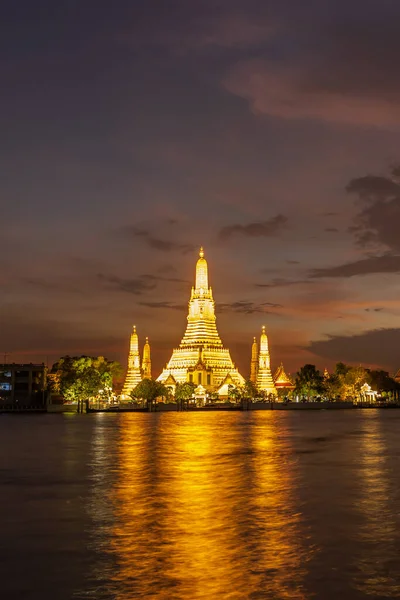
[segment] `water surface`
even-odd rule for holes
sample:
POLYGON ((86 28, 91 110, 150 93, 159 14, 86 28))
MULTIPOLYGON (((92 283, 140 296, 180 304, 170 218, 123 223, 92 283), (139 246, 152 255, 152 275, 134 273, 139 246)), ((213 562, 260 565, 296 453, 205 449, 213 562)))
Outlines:
POLYGON ((7 600, 132 599, 145 598, 156 600, 323 599, 400 598, 400 411, 359 410, 355 411, 266 411, 243 413, 202 413, 63 415, 0 415, 0 507, 1 521, 0 554, 1 598, 7 600))

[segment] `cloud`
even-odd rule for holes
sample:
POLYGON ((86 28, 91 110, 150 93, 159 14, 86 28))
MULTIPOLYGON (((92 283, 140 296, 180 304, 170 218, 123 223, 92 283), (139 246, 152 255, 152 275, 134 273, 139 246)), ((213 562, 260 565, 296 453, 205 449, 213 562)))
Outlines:
POLYGON ((378 307, 374 308, 366 308, 365 311, 368 312, 380 312, 384 310, 384 308, 382 307, 378 307))
POLYGON ((117 276, 98 273, 97 278, 106 284, 108 288, 136 295, 140 295, 156 288, 157 284, 152 277, 143 276, 131 279, 121 278, 117 276))
POLYGON ((337 232, 340 231, 336 228, 325 228, 325 232, 337 232))
POLYGON ((273 312, 269 309, 279 308, 283 308, 281 304, 265 302, 263 303, 256 303, 249 301, 238 301, 231 303, 217 303, 216 310, 221 313, 226 312, 234 312, 247 314, 262 313, 268 313, 273 312))
POLYGON ((146 274, 141 276, 141 278, 148 280, 156 281, 158 282, 159 281, 171 283, 180 283, 188 284, 192 283, 188 280, 176 277, 165 277, 160 275, 146 274))
POLYGON ((62 292, 81 293, 83 289, 77 285, 72 285, 64 280, 62 281, 52 281, 41 278, 29 277, 19 279, 21 283, 30 287, 50 293, 51 292, 62 292))
POLYGON ((392 167, 390 177, 365 176, 351 180, 347 186, 346 191, 357 196, 361 207, 355 218, 354 223, 350 230, 355 236, 358 243, 363 246, 374 245, 389 248, 392 252, 400 253, 400 240, 398 223, 400 223, 400 185, 397 179, 396 171, 397 167, 392 167))
POLYGON ((312 341, 307 348, 313 354, 336 361, 341 361, 353 363, 363 363, 369 365, 381 365, 394 370, 399 368, 398 348, 400 347, 400 328, 389 328, 387 329, 378 329, 367 331, 361 334, 336 336, 328 335, 326 340, 322 340, 312 341))
POLYGON ((385 6, 365 7, 355 15, 351 6, 337 8, 332 10, 324 2, 322 13, 313 5, 313 16, 306 8, 297 21, 283 16, 281 34, 273 48, 267 48, 256 58, 242 61, 234 66, 223 80, 223 86, 232 93, 248 101, 252 112, 287 119, 308 119, 353 125, 400 126, 400 81, 393 75, 397 68, 397 58, 400 54, 400 41, 397 28, 400 10, 396 2, 385 2, 385 6))
POLYGON ((165 265, 161 265, 157 270, 157 272, 166 274, 167 273, 176 273, 177 271, 176 267, 170 264, 163 264, 165 265))
MULTIPOLYGON (((126 236, 142 237, 149 247, 161 252, 172 252, 176 251, 186 254, 195 250, 196 246, 193 244, 178 242, 171 239, 165 240, 152 235, 150 231, 138 228, 134 226, 127 226, 121 229, 126 236)), ((171 219, 170 225, 174 223, 171 219)))
POLYGON ((337 266, 331 267, 314 269, 310 271, 310 278, 339 277, 349 277, 379 273, 400 273, 400 256, 396 256, 388 254, 387 255, 371 257, 337 266))
POLYGON ((348 92, 336 90, 325 90, 315 85, 314 89, 308 86, 306 79, 308 75, 303 72, 303 67, 281 66, 277 68, 275 64, 257 59, 241 63, 225 78, 223 85, 229 91, 248 100, 253 113, 262 114, 289 119, 308 119, 332 122, 341 122, 352 125, 359 125, 370 124, 381 126, 398 125, 400 121, 400 91, 394 100, 379 99, 374 96, 352 95, 348 92))
POLYGON ((220 230, 219 235, 220 239, 226 240, 236 234, 239 234, 248 237, 271 237, 277 235, 282 229, 286 227, 288 220, 284 215, 278 214, 278 215, 266 221, 256 222, 245 225, 237 224, 224 227, 220 230))
POLYGON ((363 200, 374 203, 377 201, 386 201, 399 196, 400 194, 400 187, 398 183, 386 177, 380 176, 368 175, 361 177, 352 179, 346 187, 346 192, 358 195, 363 200))
POLYGON ((179 283, 190 284, 190 282, 181 278, 171 277, 164 277, 151 274, 145 274, 135 278, 123 278, 113 275, 108 275, 101 273, 97 274, 98 279, 106 284, 110 288, 119 291, 130 293, 136 295, 141 295, 148 291, 154 290, 157 286, 158 282, 171 283, 179 283))
POLYGON ((274 278, 271 282, 267 283, 256 283, 254 287, 271 289, 276 288, 287 287, 306 284, 307 285, 313 284, 315 282, 308 280, 292 280, 281 278, 274 278))
POLYGON ((199 3, 179 3, 179 10, 172 5, 167 12, 163 12, 161 19, 154 20, 153 11, 141 11, 141 17, 134 26, 118 34, 118 41, 123 44, 135 47, 142 46, 154 46, 180 55, 214 48, 219 49, 244 50, 261 44, 270 38, 274 30, 270 15, 264 16, 259 10, 251 12, 248 6, 246 13, 229 3, 229 5, 216 7, 214 3, 203 0, 199 3))
POLYGON ((138 303, 142 306, 153 309, 166 309, 182 311, 187 307, 185 306, 187 305, 174 303, 166 301, 152 301, 146 302, 142 301, 138 303))

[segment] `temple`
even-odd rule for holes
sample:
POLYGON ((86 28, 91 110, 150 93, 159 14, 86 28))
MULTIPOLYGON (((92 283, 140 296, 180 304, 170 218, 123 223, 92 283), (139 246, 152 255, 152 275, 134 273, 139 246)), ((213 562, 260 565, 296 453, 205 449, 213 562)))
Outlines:
POLYGON ((277 394, 270 366, 270 357, 268 345, 268 340, 265 329, 263 325, 260 340, 260 344, 258 356, 258 361, 256 385, 259 391, 262 391, 268 394, 276 395, 277 394))
POLYGON ((255 337, 254 336, 253 341, 251 355, 250 375, 250 379, 255 385, 257 384, 258 364, 258 347, 257 342, 255 337))
POLYGON ((275 387, 279 395, 280 390, 287 392, 287 393, 295 389, 295 386, 290 378, 286 373, 283 366, 282 361, 280 365, 273 376, 275 387))
POLYGON ((400 368, 395 375, 394 378, 397 383, 400 383, 400 368))
POLYGON ((235 366, 231 358, 229 350, 224 348, 216 327, 215 305, 211 288, 208 283, 208 265, 201 247, 196 267, 195 287, 192 287, 188 310, 187 325, 185 333, 178 348, 173 350, 172 356, 159 377, 159 381, 172 386, 177 383, 192 382, 207 392, 217 392, 222 395, 228 381, 234 386, 244 385, 244 379, 235 366))
POLYGON ((143 350, 142 371, 143 378, 146 378, 151 379, 151 363, 150 346, 149 341, 147 336, 146 339, 145 344, 143 350))
POLYGON ((126 376, 124 385, 122 391, 122 396, 129 396, 131 392, 142 379, 142 376, 140 366, 140 362, 139 347, 138 336, 136 330, 136 326, 134 325, 130 340, 130 348, 128 360, 128 368, 126 376))

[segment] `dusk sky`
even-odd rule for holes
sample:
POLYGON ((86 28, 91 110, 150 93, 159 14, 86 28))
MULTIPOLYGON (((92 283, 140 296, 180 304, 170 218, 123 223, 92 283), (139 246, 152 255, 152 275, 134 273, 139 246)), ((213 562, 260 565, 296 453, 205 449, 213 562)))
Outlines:
POLYGON ((248 376, 252 339, 265 323, 269 337, 273 371, 282 360, 287 371, 295 371, 306 362, 330 368, 339 360, 396 371, 400 366, 400 81, 398 74, 400 51, 400 3, 393 0, 180 0, 116 0, 112 2, 88 0, 3 0, 0 10, 0 92, 1 304, 0 352, 9 353, 8 362, 54 361, 62 354, 101 354, 126 364, 130 330, 135 322, 142 345, 147 334, 152 348, 153 376, 157 376, 184 334, 188 302, 199 248, 203 244, 217 307, 217 325, 221 337, 244 376, 248 376))

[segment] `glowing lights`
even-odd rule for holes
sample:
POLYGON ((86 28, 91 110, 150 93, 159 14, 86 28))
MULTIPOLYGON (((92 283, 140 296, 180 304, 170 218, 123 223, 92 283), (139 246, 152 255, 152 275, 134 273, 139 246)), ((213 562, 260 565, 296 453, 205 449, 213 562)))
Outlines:
POLYGON ((204 255, 204 251, 201 247, 196 265, 195 282, 195 287, 192 288, 187 319, 187 327, 179 347, 173 351, 171 358, 158 380, 164 383, 172 376, 177 383, 183 383, 187 381, 193 381, 197 384, 202 384, 208 392, 219 390, 228 373, 236 385, 244 385, 244 379, 235 367, 230 356, 229 350, 224 348, 216 327, 215 305, 211 288, 208 284, 208 265, 204 255))

